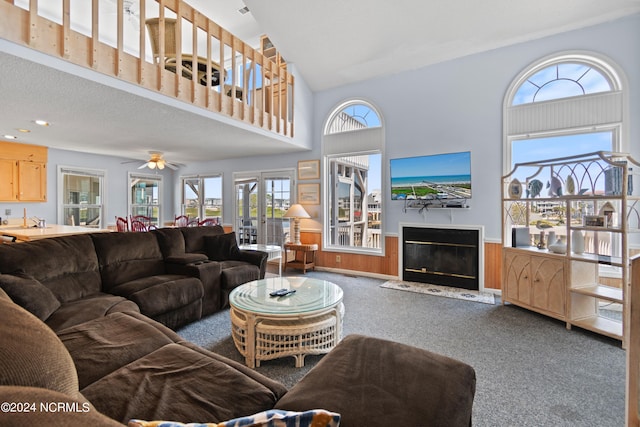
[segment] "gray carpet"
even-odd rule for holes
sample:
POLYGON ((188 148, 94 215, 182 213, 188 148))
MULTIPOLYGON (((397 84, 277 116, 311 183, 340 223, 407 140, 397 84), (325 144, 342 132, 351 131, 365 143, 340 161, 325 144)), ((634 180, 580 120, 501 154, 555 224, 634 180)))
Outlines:
MULTIPOLYGON (((344 334, 358 333, 406 343, 461 360, 476 368, 477 386, 473 414, 473 424, 480 427, 511 426, 559 427, 564 426, 624 426, 625 353, 619 342, 575 328, 569 332, 563 323, 511 305, 491 305, 381 288, 382 280, 319 272, 308 272, 307 276, 329 280, 343 287, 345 309, 344 334)), ((184 338, 237 361, 243 361, 231 340, 229 313, 225 310, 177 331, 184 338)), ((293 357, 264 362, 256 370, 289 386, 294 384, 323 356, 308 356, 304 368, 295 368, 293 357)))

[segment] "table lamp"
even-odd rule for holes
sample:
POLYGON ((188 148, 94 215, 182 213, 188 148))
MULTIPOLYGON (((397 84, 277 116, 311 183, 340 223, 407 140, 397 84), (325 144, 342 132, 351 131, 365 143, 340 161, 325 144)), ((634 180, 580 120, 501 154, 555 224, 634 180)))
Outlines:
POLYGON ((300 218, 310 218, 310 216, 304 209, 300 204, 294 204, 286 212, 283 217, 288 218, 293 218, 294 224, 294 244, 299 245, 301 244, 300 239, 300 223, 299 225, 300 218))

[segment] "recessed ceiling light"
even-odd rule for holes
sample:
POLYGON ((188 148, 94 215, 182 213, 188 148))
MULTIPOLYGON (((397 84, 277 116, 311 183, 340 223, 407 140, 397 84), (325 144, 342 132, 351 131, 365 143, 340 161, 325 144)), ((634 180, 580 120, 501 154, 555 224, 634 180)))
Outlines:
POLYGON ((5 135, 4 134, 4 138, 9 139, 17 139, 17 136, 11 135, 7 135, 9 134, 5 135))
POLYGON ((41 126, 49 126, 50 124, 50 123, 44 120, 38 120, 40 119, 36 120, 35 119, 35 123, 41 126))
POLYGON ((17 130, 22 133, 29 133, 32 132, 28 129, 18 128, 17 130))

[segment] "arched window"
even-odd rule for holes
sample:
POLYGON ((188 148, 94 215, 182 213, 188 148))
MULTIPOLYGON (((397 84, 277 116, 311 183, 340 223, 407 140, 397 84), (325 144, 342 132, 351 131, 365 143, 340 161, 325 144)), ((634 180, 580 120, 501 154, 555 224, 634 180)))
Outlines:
POLYGON ((323 155, 325 170, 325 204, 324 245, 326 249, 379 253, 383 252, 382 223, 382 159, 384 143, 384 136, 380 115, 372 105, 362 100, 353 100, 343 103, 333 110, 325 125, 323 140, 323 155))
POLYGON ((525 69, 516 77, 507 91, 504 103, 504 173, 508 173, 515 163, 560 157, 602 150, 609 151, 623 151, 627 143, 620 138, 627 133, 623 132, 626 103, 626 86, 623 74, 611 60, 589 53, 563 53, 539 60, 525 69))
POLYGON ((513 105, 537 102, 603 92, 612 91, 613 83, 601 72, 590 64, 575 62, 560 62, 546 67, 530 75, 518 88, 513 99, 513 105))

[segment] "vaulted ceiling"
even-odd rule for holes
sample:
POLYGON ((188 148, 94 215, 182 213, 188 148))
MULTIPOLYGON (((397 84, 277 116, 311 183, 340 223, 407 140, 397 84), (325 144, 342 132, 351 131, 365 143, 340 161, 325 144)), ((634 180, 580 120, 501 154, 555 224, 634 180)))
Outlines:
MULTIPOLYGON (((186 0, 193 6, 245 41, 257 47, 260 34, 267 34, 287 61, 294 64, 301 76, 313 91, 325 90, 384 75, 393 74, 464 56, 604 22, 640 12, 640 0, 539 0, 535 1, 485 0, 420 1, 412 0, 325 0, 316 2, 297 0, 186 0), (246 5, 251 12, 244 14, 238 12, 246 5)), ((209 114, 141 97, 128 87, 115 88, 93 80, 90 72, 76 75, 45 65, 34 65, 31 61, 41 62, 37 54, 25 59, 0 40, 0 94, 4 105, 11 105, 0 117, 0 134, 15 133, 15 129, 38 117, 45 117, 55 124, 48 129, 38 129, 20 139, 25 142, 65 149, 131 158, 145 159, 149 150, 163 151, 168 160, 182 163, 270 153, 292 152, 300 149, 276 137, 225 121, 212 120, 209 114)))

